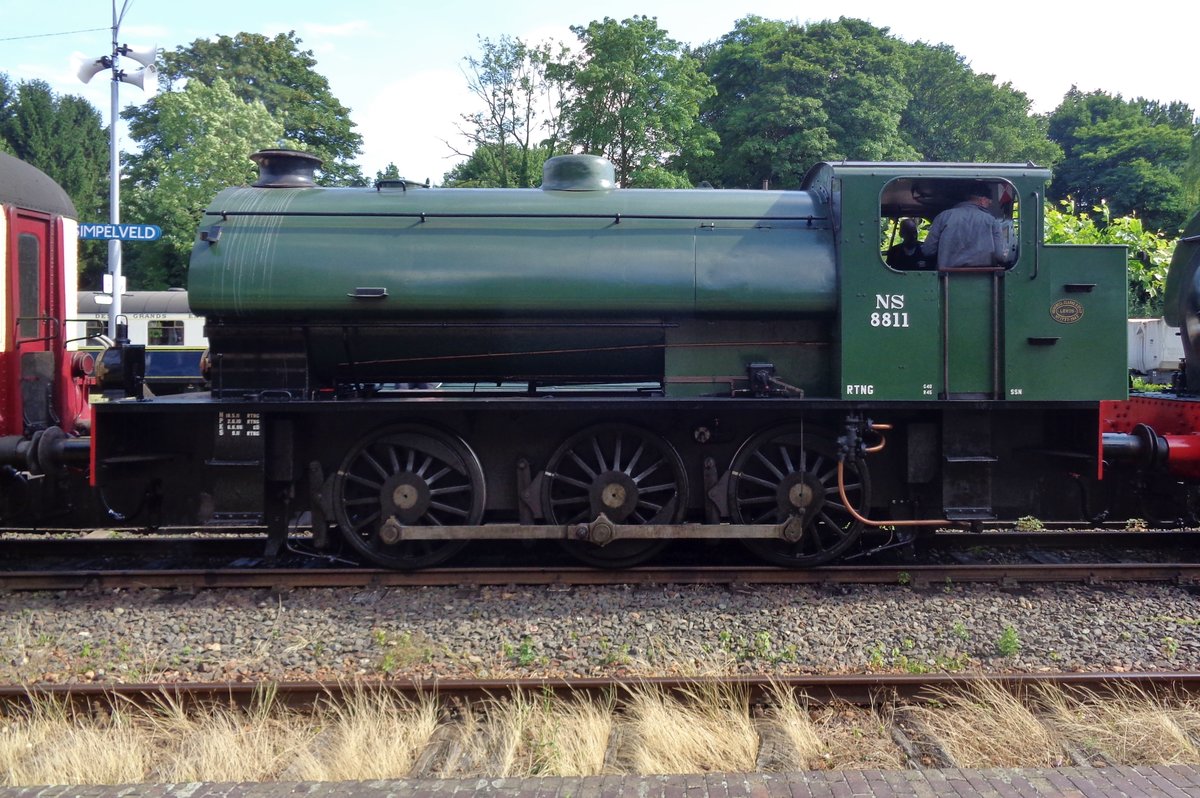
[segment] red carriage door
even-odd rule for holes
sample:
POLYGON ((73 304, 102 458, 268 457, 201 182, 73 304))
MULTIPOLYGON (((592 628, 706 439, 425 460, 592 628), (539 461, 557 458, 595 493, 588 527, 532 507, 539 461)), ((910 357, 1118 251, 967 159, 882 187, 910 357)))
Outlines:
POLYGON ((20 434, 43 429, 56 422, 54 405, 55 343, 59 335, 54 292, 57 287, 51 277, 52 267, 58 256, 54 234, 56 221, 50 216, 14 210, 10 218, 9 261, 7 315, 9 320, 6 332, 10 344, 4 348, 11 356, 8 372, 10 384, 5 386, 10 413, 4 425, 8 434, 20 434))

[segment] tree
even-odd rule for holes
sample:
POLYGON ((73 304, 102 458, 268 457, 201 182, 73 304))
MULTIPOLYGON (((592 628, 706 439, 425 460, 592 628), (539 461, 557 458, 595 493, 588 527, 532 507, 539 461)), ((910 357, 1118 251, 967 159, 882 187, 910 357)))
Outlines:
POLYGON ((232 185, 244 185, 254 181, 257 169, 247 154, 266 147, 276 146, 284 133, 283 125, 273 118, 261 102, 248 103, 238 98, 224 80, 216 77, 209 86, 200 81, 190 81, 183 89, 157 97, 157 121, 151 137, 141 140, 142 152, 129 157, 127 201, 129 218, 161 226, 163 233, 161 240, 125 248, 130 253, 127 271, 130 283, 142 291, 184 285, 187 262, 204 209, 220 189, 232 185))
POLYGON ((502 36, 497 43, 485 38, 480 39, 481 56, 465 58, 468 87, 483 109, 463 115, 460 130, 472 145, 471 153, 455 152, 469 157, 469 161, 447 174, 447 181, 460 185, 508 187, 533 187, 540 183, 542 162, 562 145, 560 109, 563 91, 563 82, 548 75, 547 70, 554 59, 566 57, 566 48, 548 43, 530 45, 517 38, 502 36))
POLYGON ((1049 136, 1063 147, 1065 156, 1051 184, 1050 197, 1059 200, 1072 198, 1078 211, 1087 211, 1106 203, 1116 217, 1138 212, 1150 229, 1176 231, 1190 210, 1185 180, 1196 137, 1200 131, 1191 109, 1182 103, 1162 104, 1140 98, 1128 101, 1101 91, 1084 94, 1073 87, 1049 119, 1049 136))
POLYGON ((1047 119, 1031 114, 1031 100, 1008 83, 997 85, 992 75, 975 73, 960 54, 947 44, 931 45, 919 42, 904 47, 906 82, 912 93, 900 119, 900 133, 923 160, 959 162, 1033 162, 1051 167, 1063 157, 1061 148, 1049 140, 1047 119))
MULTIPOLYGON (((107 219, 109 172, 107 136, 100 115, 88 101, 75 95, 56 95, 44 81, 23 82, 14 87, 5 76, 0 75, 0 148, 40 169, 62 186, 74 204, 81 220, 90 221, 107 219)), ((106 246, 101 242, 81 242, 81 278, 84 285, 98 284, 106 263, 106 246)))
POLYGON ((570 142, 583 152, 605 156, 613 163, 620 186, 637 184, 640 173, 668 171, 679 177, 684 164, 709 155, 717 137, 698 123, 700 105, 715 92, 695 59, 661 29, 653 17, 635 16, 619 22, 607 17, 602 21, 570 28, 580 41, 581 52, 575 59, 555 66, 551 76, 570 82, 574 93, 562 106, 570 142))
POLYGON ((512 148, 508 148, 507 153, 510 163, 506 166, 504 162, 505 156, 495 142, 478 145, 466 160, 445 173, 442 182, 445 187, 472 188, 501 187, 507 186, 520 187, 535 187, 540 185, 543 167, 546 160, 556 154, 548 145, 534 146, 520 154, 519 161, 520 166, 515 175, 510 172, 508 178, 503 177, 507 169, 511 169, 512 148))
MULTIPOLYGON (((222 35, 213 40, 199 39, 162 55, 159 83, 168 93, 177 91, 181 85, 197 80, 208 85, 221 78, 237 98, 246 103, 260 102, 283 125, 285 137, 324 161, 319 180, 325 185, 366 184, 360 168, 352 162, 361 149, 362 140, 349 116, 350 111, 333 96, 326 78, 315 70, 317 63, 311 50, 300 50, 301 40, 292 32, 269 39, 263 35, 242 32, 234 36, 222 35)), ((157 98, 141 106, 126 110, 122 115, 131 121, 131 132, 137 139, 153 142, 156 128, 161 124, 161 110, 157 98)))
POLYGON ((845 18, 802 26, 750 16, 737 21, 734 30, 703 50, 706 71, 718 91, 705 105, 703 119, 718 134, 721 144, 711 168, 711 178, 725 185, 757 187, 765 182, 778 187, 796 187, 810 164, 825 159, 900 160, 916 158, 916 150, 899 133, 900 118, 910 99, 899 54, 900 43, 865 21, 845 18))

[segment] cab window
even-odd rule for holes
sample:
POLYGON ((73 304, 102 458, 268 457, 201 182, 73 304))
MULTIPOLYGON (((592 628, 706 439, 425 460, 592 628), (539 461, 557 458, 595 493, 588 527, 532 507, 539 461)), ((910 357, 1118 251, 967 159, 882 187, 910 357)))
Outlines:
POLYGON ((911 177, 892 180, 882 189, 880 203, 880 257, 888 267, 899 271, 934 270, 941 266, 967 264, 946 262, 947 253, 938 236, 928 245, 930 228, 939 214, 960 205, 974 204, 986 209, 997 221, 999 242, 990 236, 980 246, 988 261, 968 265, 997 265, 1011 268, 1018 259, 1018 230, 1019 212, 1016 189, 1008 181, 994 178, 911 177))

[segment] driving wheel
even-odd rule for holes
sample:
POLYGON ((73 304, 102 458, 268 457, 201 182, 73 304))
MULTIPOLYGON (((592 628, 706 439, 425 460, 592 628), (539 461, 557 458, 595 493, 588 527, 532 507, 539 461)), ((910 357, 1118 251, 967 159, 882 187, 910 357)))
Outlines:
POLYGON ((428 568, 446 560, 466 546, 467 540, 396 540, 396 529, 411 526, 447 526, 476 525, 481 522, 485 503, 485 480, 477 457, 461 438, 434 428, 418 425, 402 425, 371 433, 350 450, 333 478, 334 515, 344 536, 357 553, 379 566, 402 569, 428 568))
MULTIPOLYGON (((782 524, 794 518, 801 522, 800 534, 795 543, 779 539, 746 539, 744 544, 758 556, 774 564, 789 567, 806 567, 824 564, 837 559, 859 540, 865 526, 853 516, 841 498, 838 485, 836 447, 830 437, 800 425, 789 425, 766 430, 748 439, 737 452, 731 465, 728 496, 731 519, 735 524, 782 524)), ((862 515, 870 504, 870 476, 861 458, 846 459, 844 470, 845 493, 854 509, 862 515)))
MULTIPOLYGON (((678 523, 687 508, 687 484, 682 461, 674 448, 661 436, 631 425, 613 423, 587 428, 567 439, 552 455, 545 470, 546 485, 543 491, 543 511, 548 523, 559 525, 586 523, 594 520, 602 513, 616 524, 633 525, 678 523)), ((588 542, 567 541, 564 545, 573 556, 589 565, 611 568, 630 567, 650 559, 670 542, 665 539, 619 539, 605 545, 588 542)))

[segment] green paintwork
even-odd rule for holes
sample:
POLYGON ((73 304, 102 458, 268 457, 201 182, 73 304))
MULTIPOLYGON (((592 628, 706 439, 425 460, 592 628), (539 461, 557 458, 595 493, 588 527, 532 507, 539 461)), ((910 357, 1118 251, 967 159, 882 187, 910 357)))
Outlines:
POLYGON ((202 230, 219 223, 221 237, 214 245, 198 240, 191 258, 188 293, 195 312, 211 317, 288 317, 299 312, 306 318, 372 317, 600 314, 625 316, 739 312, 832 315, 836 308, 836 271, 828 236, 828 209, 807 192, 620 190, 572 191, 460 189, 239 189, 223 191, 210 206, 210 211, 286 214, 336 213, 340 216, 278 215, 251 217, 205 217, 202 230), (365 300, 347 297, 358 288, 386 288, 387 299, 365 300))
POLYGON ((193 311, 206 316, 217 351, 248 354, 264 334, 281 357, 304 358, 319 387, 349 381, 515 380, 583 382, 661 380, 670 396, 724 395, 747 388, 747 365, 771 362, 778 380, 809 397, 891 402, 992 398, 1006 401, 1111 399, 1124 397, 1125 258, 1120 247, 1045 247, 1041 242, 1042 196, 1049 171, 1025 165, 885 164, 838 163, 814 166, 800 191, 621 190, 590 178, 591 190, 241 188, 223 191, 211 204, 192 254, 188 287, 193 311), (1018 199, 1019 260, 1001 275, 888 269, 880 255, 881 201, 894 214, 933 216, 929 188, 961 179, 1004 180, 1018 199))

